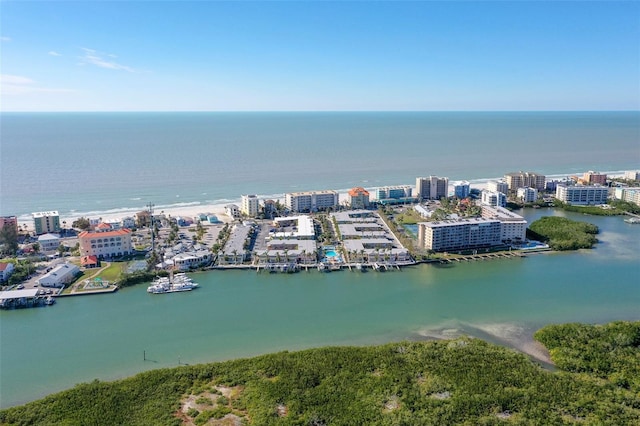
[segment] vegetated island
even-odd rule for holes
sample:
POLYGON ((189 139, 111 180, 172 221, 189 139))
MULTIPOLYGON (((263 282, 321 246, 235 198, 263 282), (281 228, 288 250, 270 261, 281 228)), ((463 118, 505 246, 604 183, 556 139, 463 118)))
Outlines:
POLYGON ((615 322, 602 326, 573 324, 547 326, 536 333, 535 338, 548 346, 553 360, 561 371, 553 372, 543 369, 521 353, 472 338, 419 342, 402 342, 370 347, 330 347, 293 352, 283 352, 247 359, 150 371, 119 381, 86 383, 28 404, 0 411, 0 423, 12 425, 43 424, 117 424, 138 425, 231 424, 338 425, 355 424, 378 425, 407 424, 433 425, 454 424, 477 425, 509 424, 528 425, 553 424, 599 424, 640 425, 640 322, 615 322))
POLYGON ((560 251, 571 250, 575 250, 585 248, 592 248, 597 242, 596 236, 599 231, 597 226, 589 223, 571 220, 566 218, 553 216, 545 216, 531 223, 527 231, 527 237, 535 240, 542 241, 548 244, 551 249, 560 251))

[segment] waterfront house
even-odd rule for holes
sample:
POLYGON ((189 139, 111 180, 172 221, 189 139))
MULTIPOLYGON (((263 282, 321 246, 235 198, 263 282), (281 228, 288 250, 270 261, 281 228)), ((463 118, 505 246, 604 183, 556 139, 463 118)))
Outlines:
POLYGON ((235 204, 229 204, 225 206, 225 213, 230 217, 233 219, 239 219, 241 214, 240 211, 239 207, 235 204))
POLYGON ((13 272, 14 268, 14 264, 12 263, 6 263, 2 262, 1 264, 0 262, 0 282, 4 282, 8 281, 9 278, 13 272))

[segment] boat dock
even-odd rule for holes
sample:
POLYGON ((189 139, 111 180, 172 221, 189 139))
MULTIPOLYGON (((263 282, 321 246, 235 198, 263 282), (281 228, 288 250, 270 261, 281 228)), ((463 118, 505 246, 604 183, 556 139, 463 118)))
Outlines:
POLYGON ((40 289, 24 289, 20 290, 9 290, 0 292, 0 308, 5 309, 25 308, 51 305, 55 303, 55 300, 49 295, 41 294, 40 289))

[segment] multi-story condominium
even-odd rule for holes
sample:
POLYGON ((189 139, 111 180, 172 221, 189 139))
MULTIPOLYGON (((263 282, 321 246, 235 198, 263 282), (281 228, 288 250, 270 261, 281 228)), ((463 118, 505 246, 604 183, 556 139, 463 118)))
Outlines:
POLYGON ((285 194, 285 206, 292 212, 313 212, 333 208, 339 205, 339 196, 337 192, 332 190, 325 190, 322 191, 294 192, 285 194))
POLYGON ((538 190, 535 188, 527 187, 523 187, 525 188, 518 188, 516 192, 516 194, 517 198, 521 200, 525 203, 532 203, 536 201, 538 196, 538 190))
POLYGON ((483 204, 481 213, 483 218, 498 220, 501 224, 501 240, 506 243, 515 242, 520 242, 525 241, 526 237, 527 221, 521 216, 503 207, 484 205, 483 204))
POLYGON ((60 224, 59 215, 57 211, 50 211, 48 212, 40 212, 32 213, 34 221, 35 232, 37 236, 38 235, 49 233, 60 233, 60 224))
POLYGON ((60 245, 61 239, 58 235, 48 233, 38 236, 38 243, 42 252, 49 252, 57 250, 60 245))
POLYGON ((607 179, 607 175, 605 174, 598 173, 591 171, 589 171, 584 173, 581 180, 583 184, 588 185, 592 185, 596 184, 601 185, 606 185, 607 179))
POLYGON ((624 179, 638 181, 640 180, 640 171, 625 171, 624 175, 624 179))
POLYGON ((81 256, 96 256, 101 259, 102 258, 127 255, 132 253, 131 234, 131 230, 127 229, 119 229, 100 232, 88 231, 81 232, 78 236, 81 256))
POLYGON ((441 252, 446 251, 457 251, 470 250, 495 246, 500 245, 502 241, 501 234, 501 224, 500 220, 481 218, 473 218, 469 219, 449 220, 435 222, 424 222, 418 223, 418 245, 422 248, 441 252))
POLYGON ((456 198, 460 199, 467 198, 470 194, 470 183, 467 181, 463 181, 454 186, 454 194, 456 198))
POLYGON ((377 200, 394 199, 398 199, 410 197, 412 196, 412 186, 386 186, 384 187, 376 188, 375 195, 377 200))
POLYGON ((481 193, 481 200, 482 204, 486 205, 493 206, 505 207, 507 200, 505 193, 496 191, 484 190, 481 193))
POLYGON ((255 217, 258 215, 259 207, 259 201, 257 195, 242 195, 241 202, 241 210, 240 208, 241 213, 249 217, 255 217))
POLYGON ((533 172, 514 172, 505 174, 504 178, 507 183, 509 191, 515 194, 518 188, 522 188, 529 187, 537 189, 539 191, 543 191, 545 188, 545 175, 538 174, 533 172))
POLYGON ((573 185, 559 184, 556 189, 556 198, 565 203, 579 205, 585 205, 606 204, 608 196, 608 188, 601 186, 593 186, 573 185))
POLYGON ((449 182, 447 177, 441 178, 435 176, 431 176, 427 177, 416 177, 416 197, 421 200, 428 199, 433 199, 437 200, 448 197, 448 190, 449 182))
POLYGON ((614 192, 614 196, 616 199, 632 203, 640 206, 640 187, 628 187, 624 188, 616 188, 614 192))
POLYGON ((369 197, 370 195, 368 191, 361 187, 354 187, 348 192, 349 200, 350 205, 352 209, 365 209, 369 207, 370 202, 369 197))
POLYGON ((498 192, 505 194, 505 195, 508 194, 509 187, 507 183, 504 179, 500 179, 500 180, 491 181, 487 182, 487 190, 491 191, 498 192))
POLYGON ((17 224, 18 224, 16 216, 3 216, 1 217, 0 218, 0 230, 4 228, 6 226, 10 226, 16 229, 17 231, 17 224))

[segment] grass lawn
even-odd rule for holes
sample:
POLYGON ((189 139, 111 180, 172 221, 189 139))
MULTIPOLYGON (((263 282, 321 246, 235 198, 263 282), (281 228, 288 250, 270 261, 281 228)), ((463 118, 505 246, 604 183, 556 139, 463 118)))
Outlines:
POLYGON ((112 262, 109 266, 102 270, 97 276, 101 278, 104 281, 108 281, 112 283, 118 280, 121 276, 124 269, 126 269, 128 262, 112 262))

